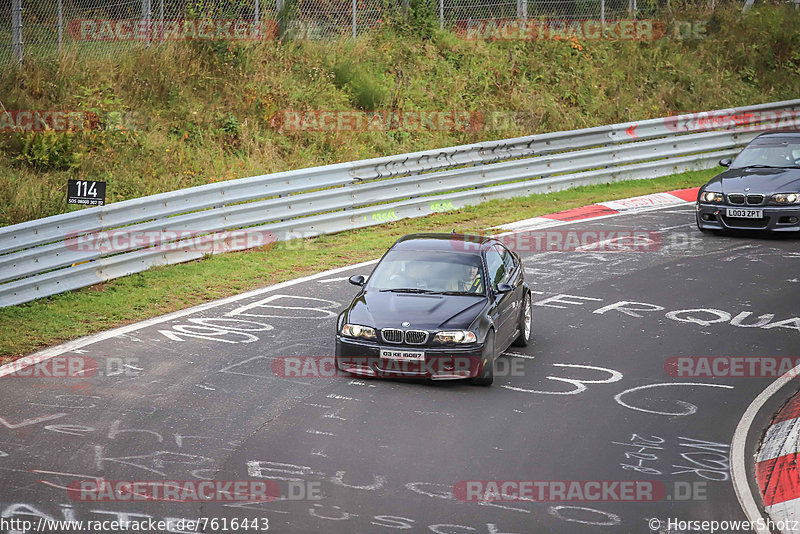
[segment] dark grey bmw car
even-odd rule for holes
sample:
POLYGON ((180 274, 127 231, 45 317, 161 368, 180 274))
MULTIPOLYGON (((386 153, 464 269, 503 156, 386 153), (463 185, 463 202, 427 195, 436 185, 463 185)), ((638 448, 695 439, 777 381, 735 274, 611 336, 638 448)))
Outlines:
POLYGON ((697 201, 696 223, 700 231, 749 230, 764 230, 780 232, 800 232, 800 132, 781 131, 761 134, 748 144, 733 161, 724 158, 719 164, 729 168, 700 188, 697 201))
POLYGON ((339 370, 359 376, 421 378, 437 380, 470 379, 481 386, 493 383, 495 359, 512 344, 523 346, 530 342, 532 329, 531 295, 524 278, 524 269, 518 256, 494 238, 457 234, 415 234, 402 237, 385 254, 367 280, 359 274, 350 278, 351 283, 362 288, 337 319, 335 364, 339 370))

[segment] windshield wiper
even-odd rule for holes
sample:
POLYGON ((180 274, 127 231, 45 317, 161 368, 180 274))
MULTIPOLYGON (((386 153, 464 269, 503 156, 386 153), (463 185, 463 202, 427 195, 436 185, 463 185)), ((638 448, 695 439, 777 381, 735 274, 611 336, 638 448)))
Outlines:
POLYGON ((756 165, 747 165, 740 167, 736 167, 741 169, 758 168, 782 168, 781 166, 765 165, 760 164, 756 165))
POLYGON ((393 289, 382 289, 378 291, 383 292, 387 292, 408 293, 438 293, 432 290, 417 288, 395 288, 393 289))
POLYGON ((486 296, 482 293, 478 293, 467 291, 442 291, 444 292, 440 292, 440 294, 447 295, 460 295, 481 296, 486 296))

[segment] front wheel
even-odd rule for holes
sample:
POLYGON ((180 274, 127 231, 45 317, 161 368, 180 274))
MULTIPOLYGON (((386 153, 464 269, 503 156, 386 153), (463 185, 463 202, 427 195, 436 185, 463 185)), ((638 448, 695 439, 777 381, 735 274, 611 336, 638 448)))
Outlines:
POLYGON ((517 338, 512 343, 513 346, 524 347, 528 345, 532 337, 532 306, 530 293, 526 293, 526 294, 520 316, 518 328, 520 332, 517 338))
POLYGON ((482 372, 480 376, 471 379, 471 382, 476 385, 485 386, 489 386, 493 383, 494 373, 494 333, 491 329, 487 334, 482 357, 482 372))

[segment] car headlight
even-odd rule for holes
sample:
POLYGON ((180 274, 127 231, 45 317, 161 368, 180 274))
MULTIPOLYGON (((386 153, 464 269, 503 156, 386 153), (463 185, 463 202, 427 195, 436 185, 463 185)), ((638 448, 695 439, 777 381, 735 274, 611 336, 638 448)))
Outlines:
POLYGON ((701 200, 707 202, 724 202, 724 196, 722 193, 710 192, 702 192, 701 200))
POLYGON ((475 343, 477 339, 476 335, 471 331, 465 331, 459 330, 457 331, 446 331, 438 332, 434 337, 434 342, 445 343, 475 343))
POLYGON ((771 197, 771 200, 779 204, 793 204, 800 203, 800 194, 794 193, 783 193, 781 194, 776 194, 771 197))
POLYGON ((375 328, 360 325, 352 324, 346 324, 342 327, 341 334, 344 336, 356 338, 372 339, 376 339, 375 328))

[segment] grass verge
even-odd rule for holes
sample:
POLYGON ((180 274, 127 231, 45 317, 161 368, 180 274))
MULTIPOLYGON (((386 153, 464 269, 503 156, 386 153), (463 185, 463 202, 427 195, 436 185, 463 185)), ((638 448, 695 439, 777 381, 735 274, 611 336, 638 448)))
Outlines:
POLYGON ((212 256, 183 264, 160 267, 105 283, 16 306, 0 309, 0 357, 12 359, 50 345, 243 292, 330 269, 377 258, 400 236, 418 231, 483 231, 501 224, 602 201, 701 185, 718 171, 712 169, 652 179, 582 187, 560 192, 492 201, 458 210, 288 243, 282 242, 249 251, 212 256))

